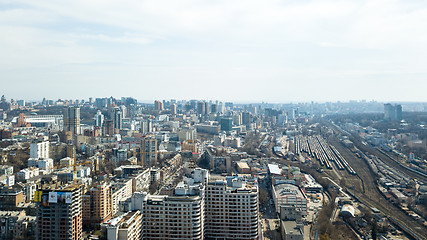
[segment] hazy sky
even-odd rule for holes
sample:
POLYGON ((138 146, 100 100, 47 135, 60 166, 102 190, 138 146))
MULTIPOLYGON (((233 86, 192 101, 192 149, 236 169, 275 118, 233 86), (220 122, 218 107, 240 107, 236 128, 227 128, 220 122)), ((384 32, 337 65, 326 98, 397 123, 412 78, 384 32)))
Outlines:
POLYGON ((60 98, 68 99, 111 96, 131 96, 141 100, 164 99, 215 99, 233 101, 265 101, 272 102, 319 101, 360 99, 386 101, 427 101, 427 0, 380 0, 330 1, 288 0, 282 1, 236 0, 69 0, 0 0, 0 94, 5 94, 7 98, 23 99, 60 98))

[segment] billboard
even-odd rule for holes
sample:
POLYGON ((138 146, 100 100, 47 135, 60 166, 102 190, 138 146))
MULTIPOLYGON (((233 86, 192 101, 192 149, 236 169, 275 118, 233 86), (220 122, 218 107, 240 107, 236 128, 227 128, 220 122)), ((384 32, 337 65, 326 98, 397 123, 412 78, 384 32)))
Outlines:
POLYGON ((44 206, 48 206, 50 202, 51 203, 60 203, 71 204, 72 202, 72 192, 50 192, 47 194, 43 194, 43 191, 35 191, 34 196, 34 202, 39 202, 44 206))
POLYGON ((48 198, 49 196, 45 194, 46 195, 42 195, 41 202, 42 206, 48 206, 49 205, 48 202, 48 198))
POLYGON ((72 193, 70 192, 57 192, 57 197, 58 195, 57 201, 58 203, 62 203, 71 204, 72 202, 72 193))
POLYGON ((57 203, 58 199, 58 195, 57 192, 49 192, 49 203, 57 203))

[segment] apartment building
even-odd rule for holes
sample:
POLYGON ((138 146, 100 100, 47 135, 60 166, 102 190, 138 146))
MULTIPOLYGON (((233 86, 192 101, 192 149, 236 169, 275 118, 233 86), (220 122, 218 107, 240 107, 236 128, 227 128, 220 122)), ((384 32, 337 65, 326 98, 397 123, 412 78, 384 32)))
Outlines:
POLYGON ((103 182, 93 187, 89 190, 82 197, 83 221, 84 225, 90 225, 95 228, 98 228, 100 224, 108 220, 112 217, 112 204, 110 196, 111 196, 111 185, 107 183, 103 182))
POLYGON ((141 212, 137 210, 137 211, 128 212, 120 216, 109 221, 102 225, 106 228, 107 240, 142 240, 142 222, 143 216, 141 212))
POLYGON ((75 184, 64 187, 45 187, 40 190, 36 191, 34 201, 35 199, 37 210, 37 222, 36 239, 41 240, 82 240, 82 189, 81 185, 73 185, 75 184))
POLYGON ((220 179, 214 179, 210 180, 206 187, 205 210, 205 239, 258 239, 259 235, 259 225, 258 186, 248 184, 242 179, 238 177, 227 177, 226 180, 220 179))

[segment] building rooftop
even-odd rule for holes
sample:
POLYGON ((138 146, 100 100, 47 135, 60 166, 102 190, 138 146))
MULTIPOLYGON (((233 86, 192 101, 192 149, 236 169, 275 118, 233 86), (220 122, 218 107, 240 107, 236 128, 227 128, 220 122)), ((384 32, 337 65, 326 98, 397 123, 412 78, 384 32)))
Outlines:
POLYGON ((282 183, 283 184, 278 184, 274 186, 274 189, 277 195, 280 196, 295 195, 302 198, 305 198, 304 194, 301 191, 298 187, 292 184, 282 183))
POLYGON ((270 173, 276 175, 281 175, 281 170, 277 164, 268 164, 268 168, 270 173))

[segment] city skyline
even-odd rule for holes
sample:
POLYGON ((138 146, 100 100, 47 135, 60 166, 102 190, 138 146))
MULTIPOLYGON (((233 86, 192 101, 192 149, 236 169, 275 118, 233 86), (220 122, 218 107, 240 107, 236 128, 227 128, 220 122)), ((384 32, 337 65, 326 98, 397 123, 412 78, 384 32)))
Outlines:
POLYGON ((80 99, 92 96, 131 96, 141 99, 220 99, 224 101, 257 102, 290 102, 372 100, 387 102, 404 101, 426 102, 427 82, 424 77, 427 71, 423 61, 427 55, 427 6, 426 2, 388 1, 287 1, 283 2, 231 1, 208 2, 142 1, 111 2, 97 1, 73 1, 67 2, 19 0, 0 2, 0 28, 4 34, 0 42, 2 54, 0 72, 3 93, 9 98, 41 99, 45 97, 56 100, 65 95, 73 99, 80 99))

